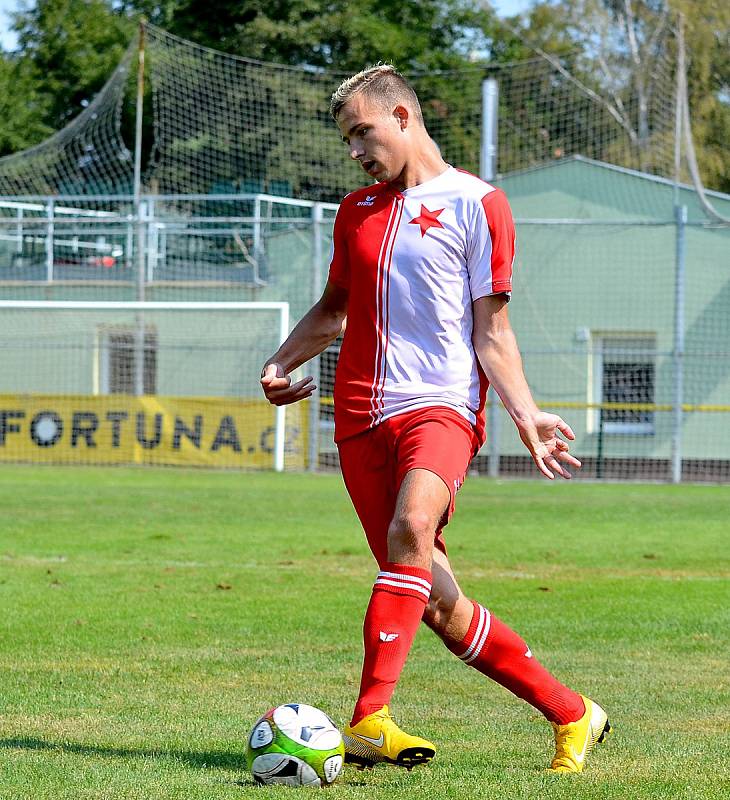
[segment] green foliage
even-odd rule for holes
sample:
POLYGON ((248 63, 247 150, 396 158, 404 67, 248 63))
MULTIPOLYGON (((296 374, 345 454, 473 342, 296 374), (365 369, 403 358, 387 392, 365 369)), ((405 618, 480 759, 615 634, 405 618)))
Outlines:
MULTIPOLYGON (((550 54, 560 55, 565 67, 584 84, 606 98, 622 117, 625 129, 639 149, 641 169, 656 170, 648 153, 652 146, 661 148, 665 133, 651 129, 651 112, 659 104, 673 104, 674 78, 662 74, 667 56, 676 61, 675 33, 679 11, 684 14, 690 102, 695 146, 704 183, 715 190, 730 191, 730 159, 727 148, 730 117, 730 5, 720 0, 544 0, 535 5, 524 21, 514 20, 521 35, 550 54)), ((607 159, 622 163, 621 156, 609 147, 607 159)))
POLYGON ((53 133, 54 127, 45 122, 48 117, 48 97, 39 92, 38 83, 29 73, 28 65, 25 61, 3 54, 0 58, 0 155, 13 153, 23 149, 29 144, 39 142, 53 133))
POLYGON ((48 111, 51 123, 58 129, 75 117, 93 98, 109 77, 129 43, 133 28, 127 19, 113 12, 108 0, 38 0, 35 6, 16 15, 14 27, 18 34, 19 48, 48 101, 48 111))
MULTIPOLYGON (((0 57, 3 114, 0 118, 0 155, 31 146, 76 117, 108 78, 134 33, 139 15, 180 37, 234 55, 311 69, 313 88, 304 87, 293 101, 301 118, 308 112, 311 120, 297 129, 289 143, 266 135, 287 110, 288 97, 276 98, 276 74, 251 78, 251 87, 231 86, 219 99, 244 118, 253 96, 260 114, 255 133, 215 130, 216 157, 223 167, 218 181, 285 182, 293 193, 319 199, 337 199, 357 181, 350 170, 326 178, 343 156, 323 130, 332 127, 323 104, 338 78, 379 60, 390 61, 415 80, 428 126, 452 162, 476 172, 479 167, 480 83, 488 67, 536 58, 534 44, 561 64, 564 70, 607 101, 603 106, 576 91, 568 79, 537 61, 530 89, 510 96, 509 72, 502 73, 501 114, 510 129, 500 153, 500 171, 508 171, 574 152, 665 173, 665 165, 655 151, 669 152, 671 131, 651 128, 654 105, 671 103, 671 93, 656 67, 673 47, 669 33, 677 10, 687 13, 690 95, 698 159, 707 186, 730 191, 730 159, 726 150, 730 123, 730 6, 718 0, 544 0, 503 27, 489 6, 477 0, 329 0, 220 0, 213 5, 202 0, 40 0, 15 15, 19 53, 0 57), (246 169, 241 163, 242 146, 248 154, 246 169), (627 140, 638 156, 627 156, 627 140), (308 159, 308 172, 300 167, 308 159)), ((202 145, 198 133, 163 146, 192 154, 202 145)), ((210 100, 210 85, 200 82, 201 104, 190 104, 191 121, 210 100)), ((177 169, 159 179, 171 188, 178 179, 192 190, 192 183, 177 169)), ((131 141, 133 104, 125 104, 124 135, 131 141)), ((151 137, 151 116, 146 113, 145 132, 151 137)))
POLYGON ((35 4, 14 14, 13 28, 18 33, 19 51, 12 56, 4 55, 0 69, 0 82, 11 90, 3 95, 3 103, 7 104, 8 114, 0 117, 0 155, 33 146, 75 118, 90 102, 108 79, 121 58, 135 27, 129 19, 113 10, 111 0, 38 0, 35 4), (23 102, 22 97, 29 98, 30 102, 23 102))
POLYGON ((246 74, 246 85, 226 86, 226 98, 211 97, 210 87, 201 86, 201 109, 215 106, 238 110, 240 120, 247 120, 255 105, 257 124, 213 138, 229 144, 231 153, 246 153, 246 171, 235 172, 242 166, 223 156, 218 162, 231 167, 221 178, 234 181, 241 174, 266 186, 272 181, 283 183, 294 196, 336 201, 364 179, 362 173, 346 164, 346 157, 334 134, 327 109, 330 94, 336 87, 339 72, 343 76, 379 61, 390 61, 407 74, 419 73, 417 84, 428 126, 451 145, 447 156, 461 166, 476 171, 479 167, 479 134, 478 119, 480 74, 470 59, 474 53, 485 54, 490 42, 483 28, 494 17, 471 0, 405 0, 401 2, 320 2, 316 0, 286 0, 271 3, 258 0, 218 4, 216 15, 205 14, 205 4, 197 0, 182 0, 167 26, 172 33, 214 49, 264 61, 308 67, 312 72, 304 75, 296 88, 279 86, 282 76, 273 72, 253 70, 246 74), (439 73, 466 68, 473 70, 469 76, 439 73), (287 118, 292 132, 282 136, 280 127, 287 118))
POLYGON ((181 0, 167 26, 171 32, 213 48, 257 59, 295 65, 305 65, 349 72, 356 71, 378 60, 392 61, 404 69, 442 68, 465 62, 464 46, 468 42, 475 47, 482 47, 484 42, 480 29, 483 20, 491 15, 474 0, 365 0, 358 3, 336 0, 324 3, 319 0, 250 0, 216 3, 216 14, 208 14, 209 5, 202 0, 181 0))

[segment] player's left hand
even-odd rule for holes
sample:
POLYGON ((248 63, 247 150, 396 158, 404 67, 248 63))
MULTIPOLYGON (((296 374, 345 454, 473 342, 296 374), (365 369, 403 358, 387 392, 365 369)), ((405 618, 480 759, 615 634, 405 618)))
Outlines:
POLYGON ((538 469, 548 478, 552 480, 556 474, 565 479, 571 479, 571 475, 564 465, 580 468, 582 463, 569 453, 569 445, 559 434, 570 440, 575 440, 575 434, 567 423, 559 416, 545 412, 538 411, 533 417, 524 424, 519 426, 520 437, 530 453, 538 469))

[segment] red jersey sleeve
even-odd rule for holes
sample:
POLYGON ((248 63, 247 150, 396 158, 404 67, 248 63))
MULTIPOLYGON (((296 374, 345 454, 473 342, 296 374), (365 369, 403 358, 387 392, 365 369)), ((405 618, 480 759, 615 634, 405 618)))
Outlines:
POLYGON ((340 288, 349 289, 350 276, 349 271, 349 263, 347 255, 347 245, 344 231, 345 227, 343 207, 341 204, 337 212, 334 224, 331 254, 329 272, 329 281, 340 288))
POLYGON ((467 255, 467 266, 469 271, 472 300, 489 295, 503 293, 510 294, 512 286, 512 273, 515 251, 515 227, 510 207, 503 190, 496 189, 483 196, 481 200, 475 223, 471 232, 471 240, 467 255))

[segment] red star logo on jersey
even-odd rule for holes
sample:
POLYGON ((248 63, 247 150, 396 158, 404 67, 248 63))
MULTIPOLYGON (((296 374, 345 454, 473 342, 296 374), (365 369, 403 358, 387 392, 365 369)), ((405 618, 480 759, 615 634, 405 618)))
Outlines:
POLYGON ((444 208, 433 211, 429 210, 422 203, 421 205, 420 215, 412 219, 409 224, 416 224, 420 226, 421 233, 422 237, 425 236, 430 227, 435 227, 442 228, 444 227, 438 219, 439 215, 443 212, 444 208))

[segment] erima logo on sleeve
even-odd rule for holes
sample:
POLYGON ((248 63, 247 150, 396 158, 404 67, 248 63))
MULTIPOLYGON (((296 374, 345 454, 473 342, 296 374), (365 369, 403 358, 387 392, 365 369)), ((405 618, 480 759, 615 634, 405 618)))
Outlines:
POLYGON ((376 198, 376 196, 366 196, 366 199, 361 201, 357 202, 356 206, 373 206, 376 198))
POLYGON ((388 633, 380 631, 379 635, 380 641, 385 642, 390 642, 394 641, 399 637, 399 633, 388 633))

